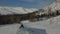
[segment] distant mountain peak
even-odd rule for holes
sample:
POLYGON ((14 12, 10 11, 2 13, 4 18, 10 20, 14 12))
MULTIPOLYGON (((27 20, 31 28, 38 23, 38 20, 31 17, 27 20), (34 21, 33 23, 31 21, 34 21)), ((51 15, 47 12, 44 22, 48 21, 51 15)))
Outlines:
POLYGON ((39 9, 34 8, 29 8, 17 7, 0 7, 0 14, 4 15, 11 14, 23 14, 30 13, 39 9))

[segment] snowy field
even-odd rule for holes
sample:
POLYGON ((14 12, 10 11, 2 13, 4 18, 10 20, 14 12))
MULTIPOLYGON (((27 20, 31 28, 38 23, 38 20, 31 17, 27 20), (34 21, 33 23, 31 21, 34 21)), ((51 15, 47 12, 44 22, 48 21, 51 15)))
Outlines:
POLYGON ((60 16, 56 16, 58 17, 54 17, 47 20, 40 21, 32 22, 27 21, 29 20, 20 22, 23 23, 24 27, 25 28, 19 28, 20 26, 20 24, 13 24, 0 26, 0 34, 60 34, 60 23, 59 19, 60 21, 60 16))

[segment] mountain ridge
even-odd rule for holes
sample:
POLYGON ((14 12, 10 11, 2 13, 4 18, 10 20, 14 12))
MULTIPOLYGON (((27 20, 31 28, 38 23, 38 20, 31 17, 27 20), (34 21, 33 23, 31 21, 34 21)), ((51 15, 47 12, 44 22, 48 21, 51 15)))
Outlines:
POLYGON ((34 8, 29 8, 17 7, 0 7, 0 14, 2 15, 13 14, 25 14, 30 13, 39 9, 34 8))

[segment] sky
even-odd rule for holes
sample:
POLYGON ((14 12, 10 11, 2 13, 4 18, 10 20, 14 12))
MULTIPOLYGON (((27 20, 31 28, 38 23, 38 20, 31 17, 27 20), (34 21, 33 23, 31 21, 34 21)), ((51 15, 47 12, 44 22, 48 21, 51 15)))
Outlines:
POLYGON ((31 8, 38 8, 38 9, 42 8, 46 6, 55 0, 0 0, 0 6, 4 6, 13 7, 18 7, 31 8))

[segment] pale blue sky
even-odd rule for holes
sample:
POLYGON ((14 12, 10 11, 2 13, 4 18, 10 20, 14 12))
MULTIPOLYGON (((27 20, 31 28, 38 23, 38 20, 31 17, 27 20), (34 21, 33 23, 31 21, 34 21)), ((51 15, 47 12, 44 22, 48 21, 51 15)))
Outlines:
POLYGON ((4 6, 15 7, 19 7, 32 8, 39 8, 37 9, 42 8, 43 8, 43 7, 48 5, 49 4, 55 0, 0 0, 0 6, 4 6))

